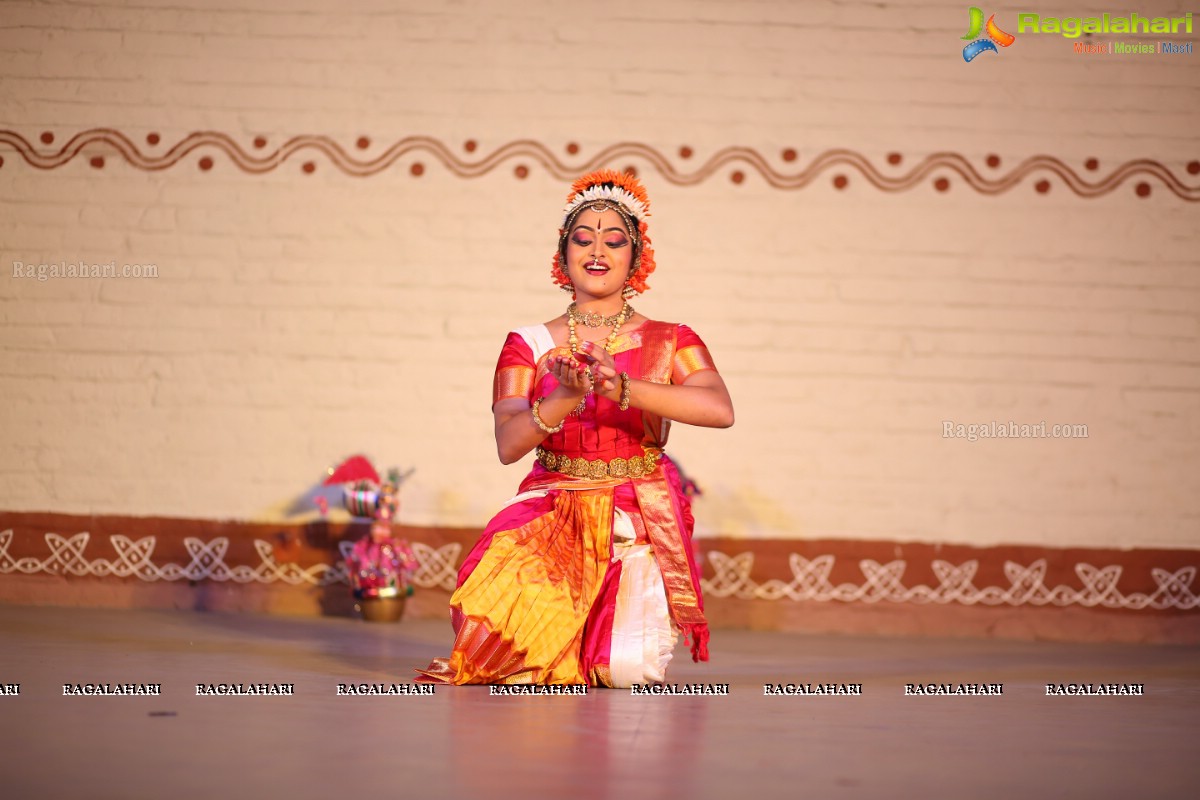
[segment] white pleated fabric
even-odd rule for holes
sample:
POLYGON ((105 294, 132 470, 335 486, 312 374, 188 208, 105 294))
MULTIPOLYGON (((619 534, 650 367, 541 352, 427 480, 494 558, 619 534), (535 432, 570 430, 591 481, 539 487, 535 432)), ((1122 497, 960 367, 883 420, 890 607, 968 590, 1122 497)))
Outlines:
POLYGON ((616 688, 627 688, 635 684, 663 683, 678 637, 671 620, 661 573, 649 544, 636 544, 634 528, 627 515, 618 508, 614 521, 614 559, 622 564, 611 637, 609 668, 612 682, 616 688))

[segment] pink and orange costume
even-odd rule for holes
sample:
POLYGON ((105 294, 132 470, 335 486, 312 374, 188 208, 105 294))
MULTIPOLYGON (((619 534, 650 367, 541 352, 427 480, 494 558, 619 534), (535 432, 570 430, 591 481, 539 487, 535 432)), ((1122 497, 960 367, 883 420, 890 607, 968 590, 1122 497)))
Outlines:
MULTIPOLYGON (((619 687, 662 681, 680 631, 689 644, 694 660, 707 660, 708 633, 692 540, 693 518, 675 466, 663 453, 670 422, 633 407, 624 412, 611 400, 589 393, 583 412, 567 417, 562 430, 547 437, 537 451, 537 461, 516 494, 492 520, 462 565, 450 609, 456 637, 451 657, 435 659, 418 679, 457 684, 536 683, 619 687)), ((617 369, 643 381, 681 384, 695 371, 716 369, 702 340, 686 326, 649 321, 637 329, 620 332, 612 350, 617 369)), ((536 398, 552 391, 556 380, 547 370, 547 357, 567 349, 556 348, 544 324, 510 332, 501 353, 494 378, 493 402, 510 397, 536 398)))

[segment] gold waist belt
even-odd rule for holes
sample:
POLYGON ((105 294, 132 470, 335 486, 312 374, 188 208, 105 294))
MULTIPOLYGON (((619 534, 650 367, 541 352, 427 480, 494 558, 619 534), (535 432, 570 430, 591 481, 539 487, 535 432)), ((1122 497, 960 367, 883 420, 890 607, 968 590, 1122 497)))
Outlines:
POLYGON ((596 459, 589 460, 581 457, 572 457, 553 453, 539 446, 536 450, 536 460, 549 470, 575 477, 599 480, 607 477, 622 478, 640 478, 653 472, 662 453, 660 449, 644 448, 643 456, 635 456, 628 459, 618 457, 610 460, 596 459))

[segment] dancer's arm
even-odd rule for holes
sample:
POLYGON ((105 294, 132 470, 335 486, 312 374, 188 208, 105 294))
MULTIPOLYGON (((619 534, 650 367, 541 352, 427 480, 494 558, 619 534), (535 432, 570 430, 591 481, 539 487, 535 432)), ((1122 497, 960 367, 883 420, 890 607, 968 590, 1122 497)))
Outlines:
MULTIPOLYGON (((682 385, 667 385, 636 379, 630 379, 630 406, 678 422, 702 427, 727 428, 733 426, 735 418, 731 399, 723 379, 715 370, 703 370, 690 375, 682 385)), ((618 377, 600 381, 598 393, 616 402, 620 401, 621 379, 618 377), (611 390, 603 391, 609 386, 613 386, 611 390)))
MULTIPOLYGON (((549 434, 538 427, 531 412, 531 403, 523 397, 510 397, 497 402, 493 408, 498 456, 502 463, 510 464, 519 460, 541 443, 549 434)), ((551 357, 549 367, 559 384, 539 404, 539 417, 545 425, 551 428, 557 427, 579 403, 592 386, 584 365, 570 358, 551 357)))

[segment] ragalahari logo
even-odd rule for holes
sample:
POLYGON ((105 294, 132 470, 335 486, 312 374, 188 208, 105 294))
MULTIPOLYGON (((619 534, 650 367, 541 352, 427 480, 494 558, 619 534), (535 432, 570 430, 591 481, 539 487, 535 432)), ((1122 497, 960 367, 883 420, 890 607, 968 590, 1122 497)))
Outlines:
POLYGON ((969 30, 962 40, 973 40, 962 49, 965 62, 969 62, 985 51, 998 52, 997 45, 1001 47, 1008 47, 1015 41, 1015 37, 1001 30, 995 23, 995 14, 991 15, 984 25, 984 15, 981 9, 977 7, 969 7, 969 30), (980 38, 980 33, 986 29, 986 38, 980 38))

